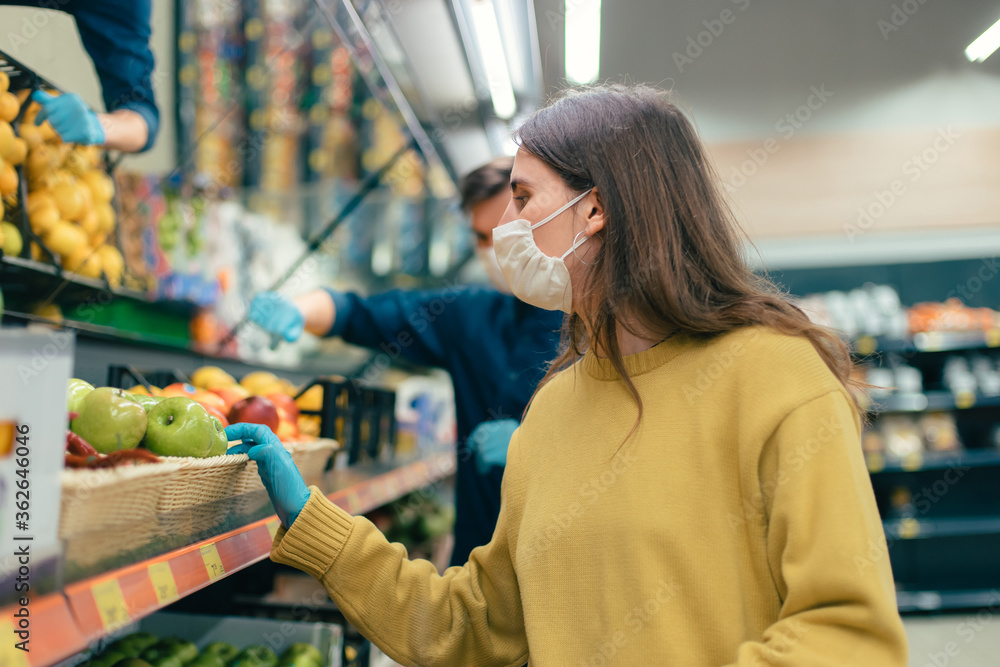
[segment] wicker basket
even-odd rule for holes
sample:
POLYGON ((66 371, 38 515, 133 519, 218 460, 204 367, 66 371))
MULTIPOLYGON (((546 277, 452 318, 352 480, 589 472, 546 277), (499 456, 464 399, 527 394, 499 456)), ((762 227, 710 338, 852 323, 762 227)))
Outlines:
POLYGON ((162 461, 157 463, 106 469, 68 469, 61 472, 61 484, 62 488, 59 531, 60 538, 65 539, 71 536, 98 531, 113 526, 134 523, 143 519, 152 519, 170 479, 180 471, 181 465, 175 461, 162 461))
POLYGON ((249 458, 246 454, 239 454, 204 458, 182 457, 167 457, 166 461, 177 461, 179 465, 177 472, 171 476, 167 485, 156 506, 157 513, 167 513, 183 508, 215 501, 235 494, 234 487, 239 474, 246 468, 249 458))
MULTIPOLYGON (((339 447, 339 443, 334 440, 321 438, 312 440, 285 444, 304 479, 308 482, 318 479, 322 474, 330 457, 339 447)), ((235 495, 262 490, 264 488, 257 471, 257 464, 251 460, 238 475, 232 493, 235 495)))

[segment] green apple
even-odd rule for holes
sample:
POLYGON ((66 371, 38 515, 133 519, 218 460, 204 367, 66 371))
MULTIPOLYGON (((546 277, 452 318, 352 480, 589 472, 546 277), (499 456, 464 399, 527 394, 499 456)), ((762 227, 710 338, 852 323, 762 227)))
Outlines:
POLYGON ((324 662, 321 652, 318 648, 308 643, 298 642, 291 645, 282 655, 282 661, 290 661, 296 658, 304 657, 309 659, 316 664, 317 667, 321 667, 324 662))
POLYGON ((214 435, 214 440, 212 448, 209 453, 209 456, 220 456, 226 454, 228 447, 228 439, 225 433, 225 429, 219 419, 215 416, 211 416, 215 430, 214 435))
POLYGON ((209 654, 217 655, 225 664, 231 661, 239 652, 236 646, 225 642, 214 642, 204 647, 202 651, 202 655, 209 654))
POLYGON ((165 398, 149 411, 145 437, 145 447, 156 454, 163 456, 194 457, 204 458, 212 456, 217 447, 218 438, 215 419, 199 404, 191 399, 181 396, 165 398))
POLYGON ((79 405, 81 400, 95 388, 92 385, 80 379, 74 378, 69 378, 67 388, 67 403, 68 411, 73 412, 79 412, 79 405))
POLYGON ((80 415, 71 422, 70 429, 88 442, 99 452, 107 454, 114 450, 135 448, 143 438, 147 423, 146 413, 140 405, 127 399, 120 390, 108 387, 92 389, 79 403, 76 411, 80 415))
POLYGON ((125 393, 126 397, 142 406, 147 414, 153 407, 164 399, 164 397, 158 396, 153 396, 141 394, 135 394, 125 393))

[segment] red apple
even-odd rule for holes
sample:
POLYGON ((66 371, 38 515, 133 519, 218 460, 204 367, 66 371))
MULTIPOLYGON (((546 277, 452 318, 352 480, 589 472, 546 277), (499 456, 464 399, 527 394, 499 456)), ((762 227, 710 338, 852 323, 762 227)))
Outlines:
POLYGON ((281 419, 296 422, 299 415, 299 408, 292 397, 285 394, 275 393, 264 396, 275 404, 279 411, 279 415, 281 419))
POLYGON ((239 385, 232 386, 211 388, 209 391, 217 395, 223 399, 226 407, 225 411, 227 412, 239 401, 251 395, 246 389, 239 385))
POLYGON ((266 425, 273 431, 277 431, 280 420, 276 406, 271 400, 261 396, 251 396, 237 402, 230 410, 228 417, 231 424, 246 422, 266 425))

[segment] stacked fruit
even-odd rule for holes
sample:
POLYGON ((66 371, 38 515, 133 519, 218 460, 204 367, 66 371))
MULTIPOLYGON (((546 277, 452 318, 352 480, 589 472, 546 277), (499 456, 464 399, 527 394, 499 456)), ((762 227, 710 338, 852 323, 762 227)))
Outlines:
MULTIPOLYGON (((19 180, 15 166, 23 163, 27 181, 28 197, 24 205, 31 229, 49 251, 56 254, 63 269, 98 279, 103 274, 114 287, 121 285, 124 263, 121 254, 110 241, 117 219, 111 201, 114 195, 114 180, 101 168, 100 151, 97 146, 82 146, 64 143, 48 121, 35 125, 35 119, 41 106, 31 101, 21 118, 17 134, 9 123, 17 117, 20 107, 17 97, 7 91, 8 81, 5 74, 0 80, 0 158, 0 194, 11 209, 17 204, 19 180)), ((41 246, 32 242, 31 251, 34 259, 52 260, 41 246)), ((12 228, 5 225, 2 230, 5 254, 7 251, 6 240, 12 228)))
MULTIPOLYGON (((142 448, 156 455, 206 458, 225 454, 228 446, 222 422, 210 414, 198 403, 184 396, 151 396, 131 393, 111 387, 96 388, 82 380, 70 379, 68 386, 68 410, 76 415, 70 423, 70 430, 81 438, 99 454, 110 455, 114 452, 142 448)), ((72 463, 67 454, 67 465, 72 463)))
MULTIPOLYGON (((266 424, 284 442, 291 442, 300 438, 299 421, 299 409, 293 397, 297 392, 295 385, 268 372, 259 371, 248 374, 238 381, 219 367, 207 366, 198 369, 191 376, 191 384, 172 384, 162 389, 153 388, 151 392, 163 395, 182 395, 202 404, 213 415, 219 418, 223 424, 242 422, 266 424)), ((134 387, 128 391, 147 391, 141 387, 134 387)))
POLYGON ((16 226, 4 219, 7 211, 16 207, 19 180, 16 166, 24 162, 28 151, 27 142, 16 136, 10 123, 15 119, 19 111, 20 104, 16 96, 8 91, 9 79, 6 73, 0 71, 0 220, 4 220, 0 225, 0 246, 5 254, 16 256, 20 254, 23 242, 20 232, 16 226))
POLYGON ((104 652, 84 663, 81 667, 324 667, 325 662, 319 650, 314 646, 304 643, 294 643, 278 658, 271 649, 263 645, 250 645, 241 650, 228 642, 213 642, 204 647, 200 653, 193 642, 175 637, 160 639, 150 633, 138 632, 113 642, 104 652))

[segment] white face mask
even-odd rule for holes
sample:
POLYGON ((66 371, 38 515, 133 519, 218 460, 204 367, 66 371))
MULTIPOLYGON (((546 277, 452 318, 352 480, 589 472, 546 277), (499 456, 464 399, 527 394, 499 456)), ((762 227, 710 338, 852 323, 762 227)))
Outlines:
POLYGON ((571 247, 560 257, 548 257, 536 245, 532 231, 555 218, 590 193, 590 189, 572 200, 541 221, 533 225, 527 219, 518 219, 496 227, 493 232, 495 253, 502 272, 514 295, 526 303, 548 310, 561 310, 567 313, 571 311, 572 295, 569 272, 564 259, 589 238, 580 234, 571 247))
POLYGON ((475 253, 477 258, 483 267, 490 281, 495 288, 502 293, 507 294, 513 294, 501 269, 496 256, 495 250, 492 246, 488 247, 482 247, 476 246, 475 253))

